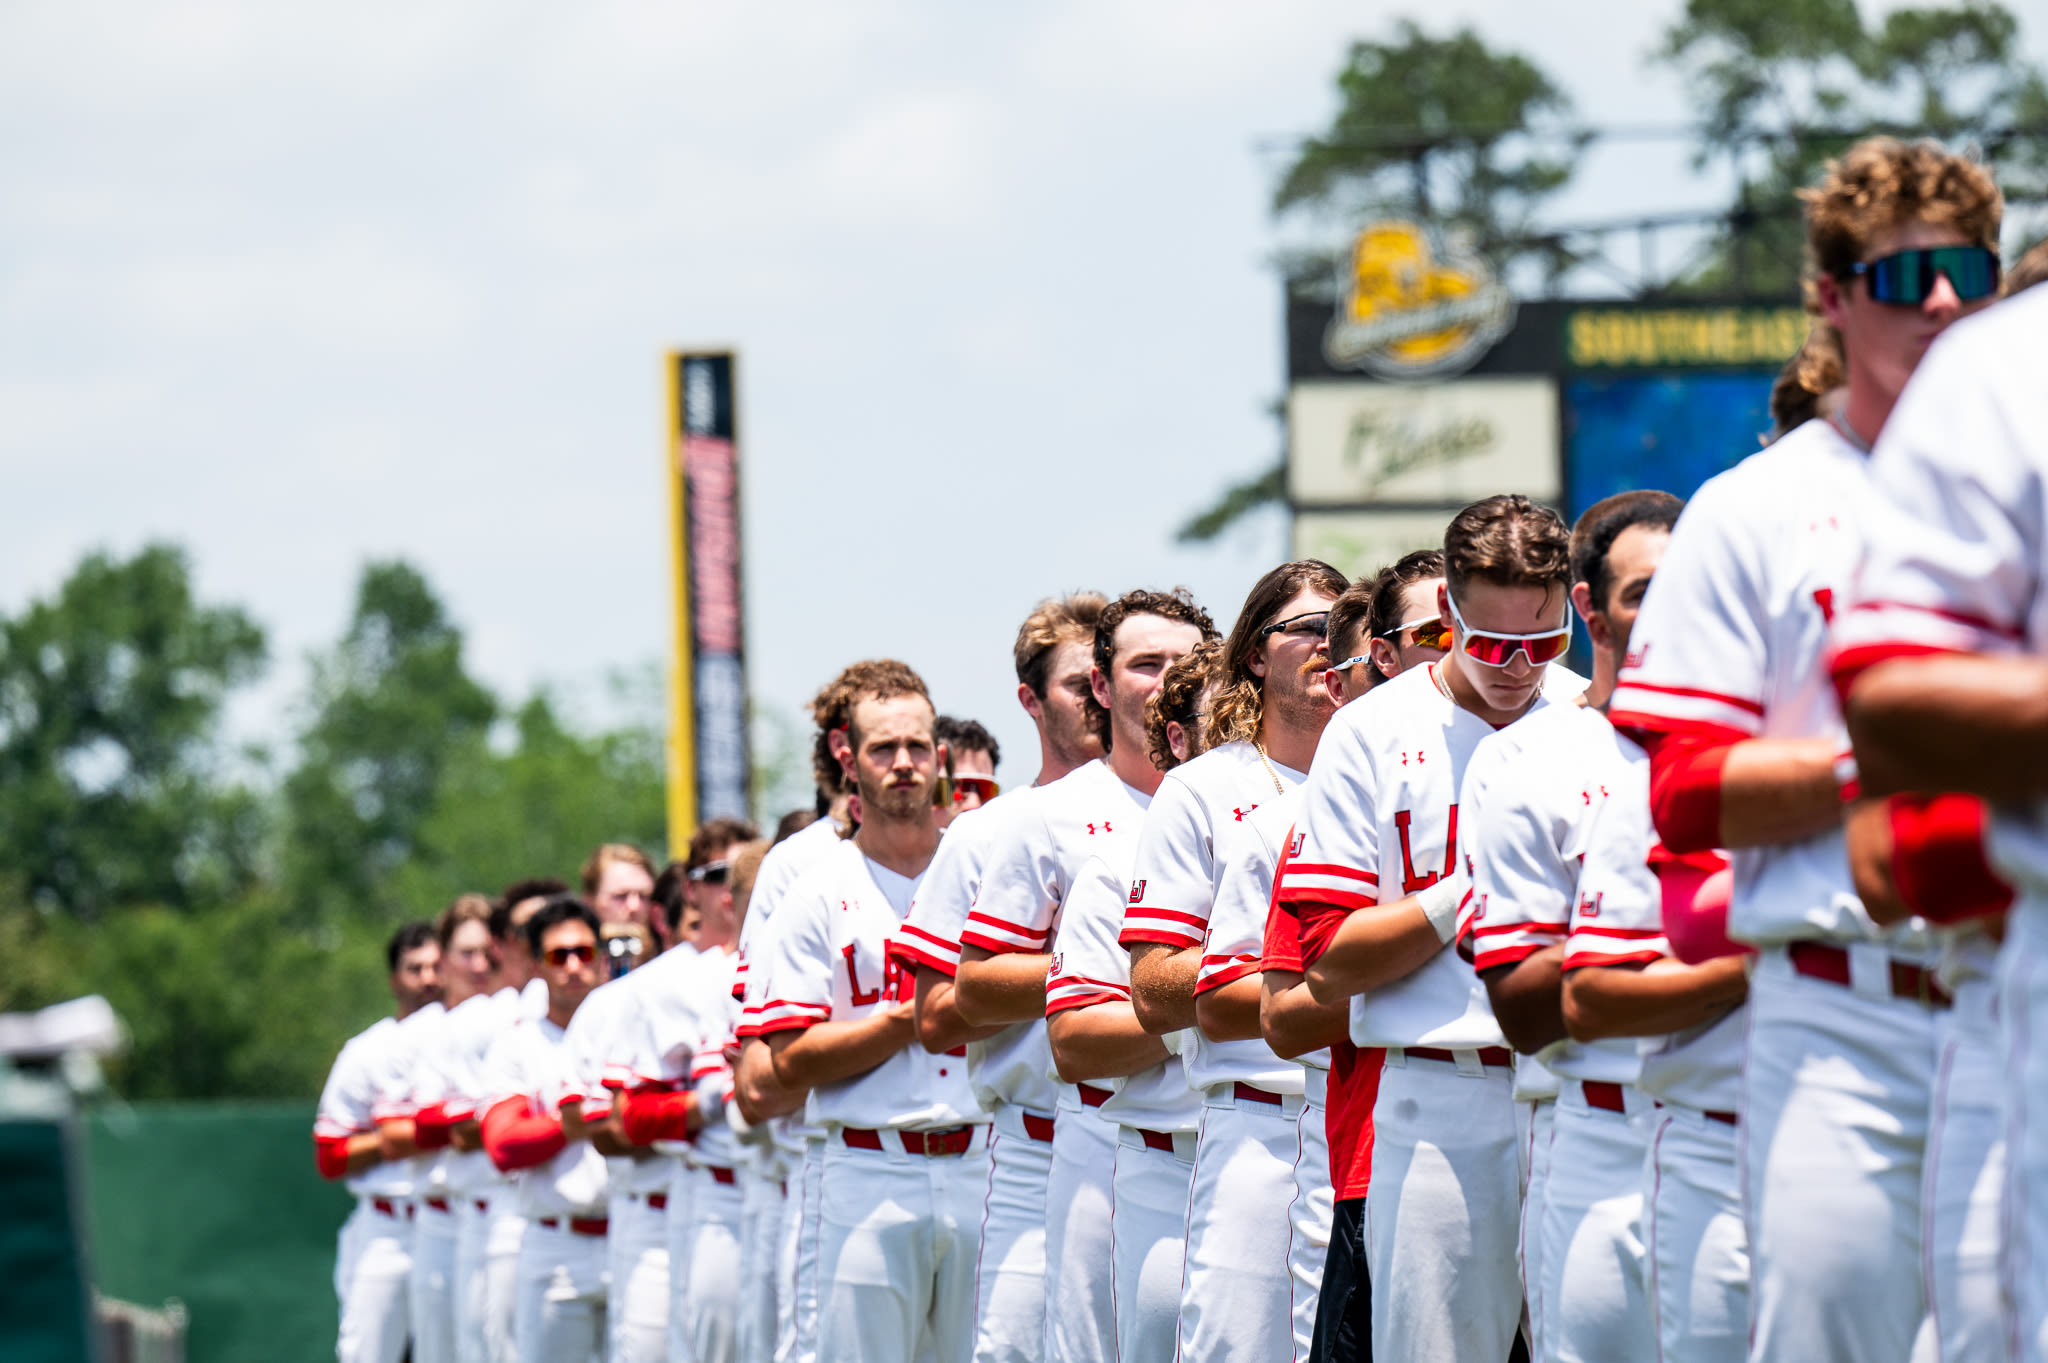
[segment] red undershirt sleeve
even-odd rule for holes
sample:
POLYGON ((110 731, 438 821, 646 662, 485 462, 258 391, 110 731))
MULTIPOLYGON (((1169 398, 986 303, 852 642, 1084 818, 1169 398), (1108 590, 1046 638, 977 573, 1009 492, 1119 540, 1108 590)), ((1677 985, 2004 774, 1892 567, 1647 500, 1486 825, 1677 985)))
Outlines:
POLYGON ((657 1140, 688 1140, 688 1118, 693 1105, 692 1093, 648 1089, 627 1091, 624 1095, 623 1128, 627 1139, 636 1145, 650 1145, 657 1140))
POLYGON ((1720 842, 1722 777, 1729 750, 1746 736, 1734 730, 1705 725, 1674 731, 1636 731, 1632 734, 1651 757, 1650 799, 1652 816, 1660 841, 1672 852, 1683 854, 1714 850, 1720 842))
POLYGON ((1984 855, 1985 806, 1978 798, 1959 794, 1922 795, 1909 794, 1891 797, 1889 807, 1893 844, 1893 879, 1902 901, 1915 913, 1935 922, 1948 923, 2004 912, 2012 904, 2013 891, 1990 867, 1984 855))
POLYGON ((542 1165, 566 1147, 566 1141, 558 1118, 537 1116, 529 1113, 524 1099, 515 1097, 500 1101, 485 1114, 482 1123, 483 1144, 493 1163, 503 1173, 542 1165))
POLYGON ((349 1136, 319 1136, 314 1137, 317 1170, 323 1178, 331 1181, 343 1178, 347 1175, 349 1136))

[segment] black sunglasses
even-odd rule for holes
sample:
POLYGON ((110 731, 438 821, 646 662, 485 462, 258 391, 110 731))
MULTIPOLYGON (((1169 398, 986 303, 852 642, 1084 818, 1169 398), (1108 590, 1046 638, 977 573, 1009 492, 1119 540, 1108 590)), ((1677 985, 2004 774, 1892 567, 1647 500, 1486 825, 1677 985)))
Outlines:
POLYGON ((1329 611, 1323 610, 1299 615, 1265 625, 1257 633, 1261 640, 1277 633, 1322 636, 1326 630, 1329 611))
POLYGON ((1852 264, 1849 274, 1866 278, 1873 301, 1896 306, 1919 306, 1933 292, 1938 276, 1946 275, 1959 301, 1969 302, 1989 296, 1998 289, 2001 265, 1995 252, 1979 246, 1946 246, 1905 250, 1873 261, 1852 264))

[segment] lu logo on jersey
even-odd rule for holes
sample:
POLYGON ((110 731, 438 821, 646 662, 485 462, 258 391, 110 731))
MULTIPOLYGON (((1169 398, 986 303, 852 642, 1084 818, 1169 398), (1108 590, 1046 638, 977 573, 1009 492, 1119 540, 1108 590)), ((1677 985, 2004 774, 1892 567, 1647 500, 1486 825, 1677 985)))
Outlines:
POLYGON ((1144 889, 1147 883, 1146 879, 1138 879, 1133 882, 1129 892, 1129 903, 1136 904, 1142 901, 1144 889))

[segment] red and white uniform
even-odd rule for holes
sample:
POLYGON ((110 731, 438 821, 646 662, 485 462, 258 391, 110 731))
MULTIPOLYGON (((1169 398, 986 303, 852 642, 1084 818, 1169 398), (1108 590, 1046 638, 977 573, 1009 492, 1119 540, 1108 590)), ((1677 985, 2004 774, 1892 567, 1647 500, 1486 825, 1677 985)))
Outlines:
MULTIPOLYGON (((1290 1061, 1279 1061, 1263 1042, 1204 1046, 1209 1066, 1238 1065, 1247 1073, 1201 1083, 1191 1060, 1189 1081, 1208 1095, 1190 1207, 1190 1263, 1182 1307, 1183 1349, 1206 1332, 1227 1344, 1230 1357, 1306 1358, 1312 1345, 1313 1325, 1334 1212, 1324 1106, 1330 1055, 1326 1048, 1290 1061), (1218 1139, 1232 1119, 1243 1131, 1211 1178, 1204 1177, 1211 1150, 1225 1151, 1218 1139), (1278 1104, 1247 1097, 1244 1089, 1282 1097, 1278 1104), (1205 1210, 1205 1199, 1226 1203, 1227 1215, 1205 1210), (1197 1230, 1214 1248, 1197 1249, 1197 1230), (1198 1253, 1207 1270, 1197 1275, 1198 1253), (1227 1089, 1234 1105, 1221 1105, 1227 1089), (1292 1088, 1303 1085, 1298 1104, 1292 1088)), ((1291 841, 1301 793, 1298 786, 1249 815, 1223 863, 1195 988, 1197 996, 1266 969, 1267 924, 1277 868, 1291 841)), ((1278 967, 1299 970, 1298 940, 1293 965, 1278 967)))
MULTIPOLYGON (((1750 1029, 1739 1131, 1755 1292, 1753 1360, 1906 1357, 1927 1311, 1920 1275, 1923 1162, 1936 1070, 1935 1009, 1920 996, 1938 947, 1920 919, 1880 931, 1853 892, 1841 831, 1735 852, 1728 934, 1763 949, 1751 977, 1750 1029), (1806 1063, 1816 1053, 1834 1057, 1827 1067, 1806 1063)), ((1855 516, 1866 458, 1826 421, 1812 420, 1703 486, 1686 507, 1644 601, 1610 713, 1616 726, 1641 736, 1652 756, 1651 797, 1663 843, 1679 852, 1713 846, 1719 833, 1715 769, 1702 773, 1686 753, 1752 738, 1823 739, 1845 750, 1848 741, 1826 665, 1829 618, 1852 579, 1860 542, 1855 516)))
MULTIPOLYGON (((518 1202, 528 1222, 519 1252, 513 1337, 519 1363, 541 1363, 602 1355, 607 1343, 607 1283, 608 1173, 605 1160, 588 1141, 562 1146, 558 1127, 552 1141, 557 1153, 517 1172, 518 1202)), ((531 1119, 558 1118, 562 1098, 578 1087, 566 1029, 545 1018, 523 1018, 498 1036, 485 1060, 486 1112, 511 1099, 531 1119)))
MULTIPOLYGON (((1171 1358, 1178 1325, 1188 1200, 1201 1106, 1200 1096, 1188 1088, 1180 1058, 1172 1057, 1119 1080, 1083 1087, 1082 1102, 1114 1132, 1109 1261, 1116 1359, 1171 1358)), ((1131 842, 1118 857, 1093 857, 1081 868, 1067 894, 1048 984, 1048 1014, 1130 999, 1129 954, 1118 942, 1131 880, 1131 842)), ((1082 1127, 1092 1119, 1088 1111, 1070 1113, 1063 1109, 1059 1127, 1082 1127)), ((1166 1039, 1170 1050, 1184 1044, 1184 1031, 1166 1039)), ((1101 1259, 1088 1266, 1099 1278, 1101 1259)))
MULTIPOLYGON (((1125 864, 1152 798, 1125 784, 1100 758, 1047 785, 1011 798, 1025 802, 1005 809, 1001 799, 984 811, 1005 817, 960 938, 967 945, 994 953, 1059 951, 1054 936, 1083 865, 1098 853, 1125 864)), ((1110 1289, 1099 1269, 1111 1254, 1109 1213, 1114 1129, 1095 1119, 1087 1100, 1101 1101, 1111 1086, 1058 1084, 1047 1049, 1047 1078, 1055 1082, 1054 1142, 1046 1183, 1044 1355, 1055 1363, 1108 1363, 1115 1355, 1115 1314, 1110 1289)), ((1048 978, 1048 1013, 1061 987, 1057 963, 1048 978)))
MULTIPOLYGON (((399 1363, 408 1338, 412 1227, 408 1214, 414 1174, 410 1160, 377 1163, 345 1181, 358 1204, 340 1232, 334 1282, 341 1309, 337 1351, 340 1363, 399 1363)), ((323 1172, 337 1172, 346 1159, 345 1144, 350 1137, 376 1131, 379 1080, 387 1069, 386 1053, 396 1042, 399 1021, 385 1017, 345 1044, 330 1071, 317 1110, 314 1134, 323 1172)))
POLYGON ((431 1108, 444 1086, 438 1055, 448 1043, 449 1011, 438 1001, 416 1011, 399 1024, 398 1043, 387 1054, 387 1084, 394 1096, 386 1110, 390 1115, 414 1118, 421 1155, 415 1157, 413 1254, 409 1290, 413 1358, 416 1363, 455 1363, 457 1219, 449 1190, 450 1151, 429 1146, 430 1132, 421 1125, 435 1120, 431 1108))
MULTIPOLYGON (((1750 1266, 1737 1174, 1736 1127, 1748 1008, 1740 1004, 1718 1019, 1677 1033, 1637 1039, 1637 1091, 1655 1105, 1648 1118, 1648 1158, 1640 1165, 1642 1244, 1659 1357, 1696 1363, 1740 1363, 1748 1349, 1750 1266)), ((1605 940, 1575 938, 1568 948, 1568 969, 1671 957, 1673 952, 1662 930, 1662 886, 1651 862, 1656 843, 1649 810, 1649 759, 1632 741, 1618 738, 1624 767, 1608 779, 1609 796, 1591 832, 1579 877, 1579 900, 1596 905, 1605 940)))
MULTIPOLYGON (((966 1358, 972 1348, 975 1254, 988 1174, 986 1114, 973 1096, 963 1056, 931 1055, 912 1041, 869 1072, 812 1089, 806 1115, 826 1132, 819 1197, 819 1361, 909 1359, 926 1339, 938 1358, 966 1358)), ((920 882, 879 866, 849 840, 801 879, 778 909, 758 1025, 760 1035, 867 1017, 912 998, 913 981, 890 952, 920 882)))
MULTIPOLYGON (((992 1117, 991 1166, 977 1253, 974 1359, 981 1363, 1042 1359, 1047 1306, 1045 1234, 1058 1088, 1043 1017, 969 1044, 965 1056, 975 1096, 992 1117)), ((1037 817, 1027 808, 1038 791, 1029 789, 954 819, 921 883, 918 896, 893 948, 910 970, 922 965, 950 978, 958 972, 959 938, 982 890, 989 867, 1016 834, 1013 825, 1037 817)))
MULTIPOLYGON (((1447 945, 1410 976, 1352 999, 1351 1038, 1357 1046, 1387 1048, 1374 1111, 1374 1151, 1366 1223, 1375 1355, 1484 1360, 1504 1359, 1523 1316, 1516 1251, 1523 1178, 1511 1060, 1482 983, 1468 963, 1447 945)), ((1298 848, 1282 875, 1277 897, 1304 906, 1304 930, 1319 952, 1334 931, 1325 920, 1413 894, 1458 871, 1458 794, 1466 763, 1493 728, 1440 691, 1434 664, 1404 673, 1340 709, 1319 743, 1297 825, 1298 848)), ((1576 697, 1585 683, 1564 668, 1552 667, 1529 716, 1576 697)))
MULTIPOLYGON (((2041 655, 2048 650, 2048 521, 2048 390, 2039 381, 2039 360, 2048 337, 2048 293, 2034 288, 1953 326, 1933 344, 1886 424, 1870 466, 1870 527, 1860 577, 1835 622, 1839 664, 1859 665, 1901 654, 1940 652, 2041 655)), ((1944 1358, 1984 1356, 1993 1347, 2032 1361, 2048 1358, 2048 1151, 2048 1048, 2041 1044, 2041 1019, 2048 1016, 2048 800, 1993 809, 1985 839, 1991 865, 2016 894, 1995 980, 2003 1059, 1984 1057, 1983 943, 1964 941, 1943 965, 1956 997, 1939 1039, 1942 1070, 1930 1143, 1928 1247, 1935 1321, 1944 1358), (2011 1296, 2005 1339, 1985 1344, 1983 1251, 1998 1229, 1973 1193, 1997 1185, 2001 1155, 2007 1163, 2005 1281, 2011 1296), (1989 1083, 2004 1097, 2006 1148, 2001 1153, 1983 1086, 1989 1083)), ((1956 859, 1945 870, 1949 883, 1982 881, 1985 868, 1956 859)))
MULTIPOLYGON (((1597 711, 1554 704, 1482 741, 1468 765, 1459 802, 1477 972, 1509 966, 1550 947, 1564 947, 1564 969, 1653 960, 1664 954, 1659 930, 1615 926, 1579 880, 1589 837, 1627 767, 1622 738, 1597 711)), ((1640 1063, 1633 1038, 1581 1043, 1566 1039, 1543 1049, 1543 1062, 1561 1080, 1546 1151, 1546 1178, 1540 1193, 1524 1199, 1524 1273, 1532 1331, 1540 1358, 1560 1360, 1651 1357, 1656 1347, 1641 1240, 1641 1175, 1650 1105, 1633 1087, 1640 1063)))

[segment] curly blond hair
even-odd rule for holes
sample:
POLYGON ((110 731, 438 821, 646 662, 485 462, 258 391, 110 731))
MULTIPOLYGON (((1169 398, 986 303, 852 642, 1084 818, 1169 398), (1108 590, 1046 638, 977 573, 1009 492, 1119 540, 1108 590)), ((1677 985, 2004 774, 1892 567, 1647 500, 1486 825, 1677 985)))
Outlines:
POLYGON ((1875 137, 1856 143, 1840 158, 1829 162, 1819 184, 1800 191, 1807 222, 1808 269, 1804 291, 1807 310, 1818 313, 1817 280, 1823 275, 1846 281, 1876 235, 1904 223, 1930 223, 1953 227, 1973 244, 1997 251, 2002 209, 2001 193, 1987 168, 1930 140, 1906 142, 1890 137, 1875 137))

